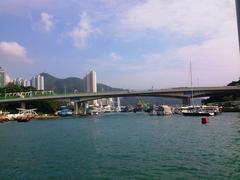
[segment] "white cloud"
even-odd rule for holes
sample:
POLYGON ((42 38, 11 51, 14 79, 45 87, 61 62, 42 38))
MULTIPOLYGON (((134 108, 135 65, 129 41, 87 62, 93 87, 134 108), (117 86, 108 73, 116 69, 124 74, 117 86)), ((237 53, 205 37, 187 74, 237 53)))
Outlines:
POLYGON ((114 60, 119 60, 123 58, 118 54, 114 52, 111 52, 109 55, 110 59, 116 61, 114 60))
POLYGON ((236 25, 236 21, 232 20, 222 24, 218 32, 200 43, 192 43, 174 48, 168 48, 166 51, 152 52, 140 55, 137 62, 130 59, 122 59, 122 61, 116 61, 104 63, 99 63, 98 68, 103 67, 101 68, 115 69, 115 74, 121 74, 121 77, 113 76, 106 76, 104 81, 111 83, 112 86, 118 87, 120 84, 127 88, 149 88, 153 85, 157 88, 184 86, 189 86, 190 81, 189 72, 189 62, 192 61, 193 71, 193 80, 194 86, 220 86, 225 85, 234 80, 237 80, 239 76, 240 62, 236 25), (139 79, 141 79, 141 83, 139 83, 139 79))
POLYGON ((41 24, 45 32, 47 32, 51 31, 52 27, 53 29, 54 23, 53 16, 47 13, 43 12, 41 14, 41 24))
MULTIPOLYGON (((240 61, 238 49, 237 35, 237 31, 234 1, 224 0, 204 0, 200 1, 184 0, 180 1, 176 0, 171 0, 167 1, 161 0, 146 0, 125 10, 119 17, 119 21, 116 21, 114 30, 123 37, 128 40, 134 37, 140 38, 145 37, 146 34, 160 39, 164 38, 167 43, 168 49, 164 51, 156 48, 154 52, 149 52, 139 57, 137 63, 137 68, 125 73, 117 82, 124 82, 126 87, 136 87, 143 88, 152 84, 158 87, 166 87, 183 86, 188 85, 188 67, 190 59, 192 60, 194 73, 193 72, 195 86, 199 81, 199 85, 224 85, 239 77, 240 61), (173 39, 176 44, 174 48, 169 45, 173 39), (126 82, 123 80, 127 78, 132 80, 126 82), (179 42, 179 40, 184 40, 184 43, 179 42), (141 84, 138 83, 140 78, 141 84)), ((136 65, 129 60, 128 69, 132 67, 136 67, 136 65)), ((107 77, 110 82, 115 82, 111 77, 107 77)), ((116 67, 121 67, 121 64, 116 67)))
POLYGON ((100 32, 100 30, 93 27, 92 27, 90 19, 85 12, 81 16, 80 20, 77 26, 73 28, 71 32, 69 32, 69 35, 72 39, 74 43, 75 47, 79 48, 80 49, 85 48, 87 46, 87 42, 89 38, 95 34, 100 32))
POLYGON ((4 42, 0 42, 0 57, 5 58, 11 60, 17 61, 25 63, 30 63, 31 61, 27 56, 27 52, 25 48, 18 43, 16 42, 8 42, 2 41, 4 42))
POLYGON ((147 0, 133 7, 129 10, 122 14, 120 18, 121 28, 127 30, 136 30, 140 31, 151 30, 165 32, 169 33, 170 32, 177 33, 189 36, 196 35, 203 35, 207 36, 216 33, 221 25, 235 15, 233 9, 235 10, 234 3, 233 1, 225 0, 203 0, 199 1, 185 0, 180 1, 178 0, 172 0, 168 1, 160 0, 147 0))
MULTIPOLYGON (((141 68, 137 71, 132 73, 132 76, 142 79, 142 84, 150 86, 151 84, 151 80, 153 79, 152 83, 153 83, 158 87, 163 87, 186 86, 190 84, 189 77, 189 64, 190 60, 192 61, 193 71, 193 75, 194 85, 207 86, 220 86, 225 85, 239 77, 240 61, 238 48, 237 33, 234 28, 236 24, 234 23, 228 26, 228 28, 221 32, 228 32, 228 34, 222 33, 215 37, 207 40, 199 44, 192 44, 173 49, 170 49, 164 52, 156 53, 151 53, 143 55, 140 59, 138 65, 141 65, 141 68), (147 74, 148 79, 146 80, 142 74, 147 74)), ((134 86, 138 87, 141 85, 129 83, 129 86, 134 86)), ((136 82, 137 78, 133 81, 136 82)))

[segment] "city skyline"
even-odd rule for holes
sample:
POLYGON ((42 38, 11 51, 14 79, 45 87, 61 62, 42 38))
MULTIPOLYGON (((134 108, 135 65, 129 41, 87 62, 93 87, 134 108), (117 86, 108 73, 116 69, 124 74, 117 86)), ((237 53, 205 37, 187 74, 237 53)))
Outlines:
POLYGON ((234 80, 238 80, 240 64, 238 46, 237 27, 235 1, 221 0, 194 2, 189 0, 177 1, 173 0, 170 4, 159 0, 135 1, 120 1, 104 0, 87 2, 73 0, 68 2, 52 0, 29 2, 25 0, 12 0, 7 2, 0 2, 0 19, 3 24, 0 35, 0 66, 12 77, 18 77, 29 78, 38 73, 45 72, 61 78, 73 76, 83 78, 86 72, 94 68, 98 74, 98 81, 113 87, 120 87, 132 89, 141 89, 173 87, 189 85, 189 62, 191 59, 193 66, 193 84, 203 86, 210 86, 225 85, 234 80))

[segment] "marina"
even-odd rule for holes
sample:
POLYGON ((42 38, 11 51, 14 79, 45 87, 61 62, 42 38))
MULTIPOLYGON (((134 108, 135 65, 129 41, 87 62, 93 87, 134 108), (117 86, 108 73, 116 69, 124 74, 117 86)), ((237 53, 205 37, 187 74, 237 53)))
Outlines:
POLYGON ((0 1, 0 19, 2 23, 0 37, 0 180, 42 180, 72 180, 76 179, 91 180, 193 180, 240 180, 240 79, 239 74, 240 60, 240 0, 183 1, 149 0, 115 0, 86 1, 82 0, 60 1, 38 1, 12 0, 10 1, 0 1))
MULTIPOLYGON (((138 111, 134 111, 135 108, 131 107, 123 107, 121 112, 135 112, 133 113, 139 112, 143 112, 147 113, 151 116, 173 115, 176 114, 186 116, 212 116, 217 115, 221 113, 221 107, 215 105, 215 106, 198 105, 196 106, 177 106, 177 107, 166 105, 153 105, 148 109, 138 109, 138 111)), ((74 115, 72 111, 66 106, 61 106, 59 110, 54 114, 38 114, 36 108, 32 109, 16 108, 20 111, 16 114, 11 114, 8 112, 4 112, 6 113, 1 112, 0 117, 0 121, 1 123, 11 121, 25 122, 29 122, 32 119, 49 119, 61 117, 66 117, 70 116, 70 117, 74 115)), ((108 110, 94 107, 92 107, 88 110, 86 115, 90 116, 94 116, 99 115, 105 113, 112 113, 117 111, 109 109, 108 110)), ((77 115, 78 117, 85 116, 84 114, 80 115, 77 115)))

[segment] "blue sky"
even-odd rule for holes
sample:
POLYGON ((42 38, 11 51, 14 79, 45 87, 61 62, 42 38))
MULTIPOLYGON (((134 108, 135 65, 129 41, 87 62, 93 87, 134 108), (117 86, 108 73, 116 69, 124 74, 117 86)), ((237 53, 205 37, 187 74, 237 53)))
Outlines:
POLYGON ((193 84, 201 86, 215 86, 224 85, 239 78, 240 66, 240 61, 238 47, 235 5, 233 0, 204 0, 200 1, 184 0, 180 1, 176 0, 130 0, 92 0, 88 1, 78 0, 10 0, 0 2, 0 20, 1 24, 0 37, 0 64, 7 72, 11 78, 21 77, 29 79, 34 75, 43 72, 49 73, 57 77, 64 78, 72 76, 81 78, 92 69, 96 70, 98 81, 114 87, 120 87, 134 89, 163 88, 189 85, 189 61, 192 60, 193 72, 193 84))

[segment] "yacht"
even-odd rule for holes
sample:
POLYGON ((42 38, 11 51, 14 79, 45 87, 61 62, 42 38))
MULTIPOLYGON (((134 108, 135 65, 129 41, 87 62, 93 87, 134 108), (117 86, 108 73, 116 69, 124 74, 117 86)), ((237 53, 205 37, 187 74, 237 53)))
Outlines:
POLYGON ((220 113, 220 111, 218 106, 208 106, 204 105, 202 106, 190 106, 186 109, 181 113, 185 116, 213 116, 219 113, 220 113))

